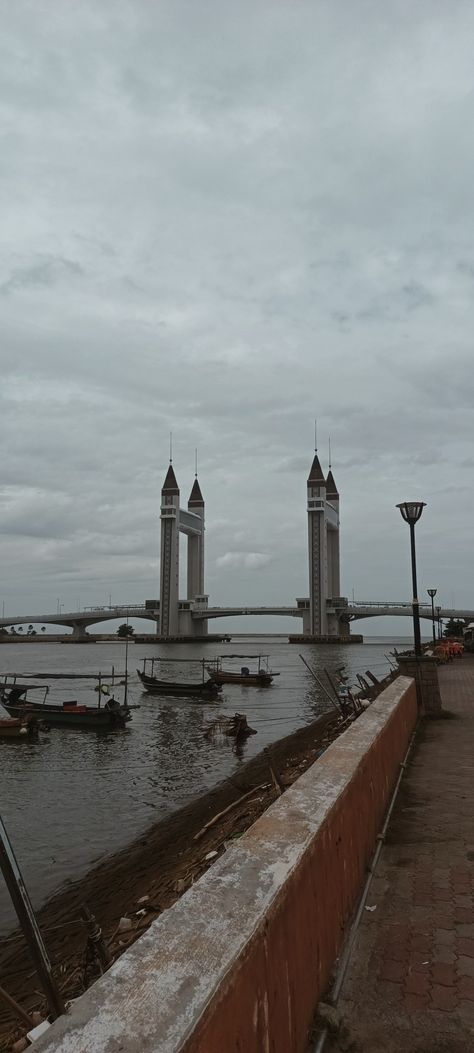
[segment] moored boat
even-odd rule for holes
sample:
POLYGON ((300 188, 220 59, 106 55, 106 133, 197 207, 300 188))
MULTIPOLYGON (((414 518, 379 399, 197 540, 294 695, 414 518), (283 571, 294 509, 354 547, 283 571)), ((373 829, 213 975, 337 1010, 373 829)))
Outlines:
POLYGON ((34 717, 43 719, 49 726, 104 729, 122 727, 131 719, 131 711, 126 703, 122 705, 113 697, 109 698, 102 704, 92 706, 80 704, 75 700, 70 700, 57 704, 47 702, 48 688, 43 688, 44 696, 42 701, 32 701, 28 694, 38 685, 27 685, 15 682, 11 683, 0 683, 0 700, 5 710, 14 718, 34 717))
POLYGON ((252 670, 246 666, 242 666, 239 671, 222 668, 223 657, 219 657, 205 667, 210 677, 217 685, 230 684, 243 684, 249 686, 271 686, 273 680, 279 673, 272 672, 268 667, 268 655, 226 655, 224 659, 241 659, 258 658, 258 664, 257 669, 252 670))
POLYGON ((205 680, 203 675, 202 681, 185 681, 167 680, 154 676, 154 670, 155 662, 159 662, 160 658, 143 658, 143 670, 137 669, 137 674, 145 690, 150 693, 164 696, 168 695, 184 697, 190 696, 207 697, 215 697, 220 690, 220 686, 211 678, 205 680))

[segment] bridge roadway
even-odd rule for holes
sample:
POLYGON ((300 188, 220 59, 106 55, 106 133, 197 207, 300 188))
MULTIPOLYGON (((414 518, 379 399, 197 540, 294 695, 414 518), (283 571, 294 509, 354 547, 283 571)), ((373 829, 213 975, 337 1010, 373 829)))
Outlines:
MULTIPOLYGON (((144 619, 157 623, 155 612, 142 605, 89 608, 71 612, 62 612, 54 614, 26 615, 0 618, 0 627, 7 627, 18 625, 54 625, 71 628, 79 635, 88 627, 105 621, 135 619, 144 619)), ((192 610, 192 620, 201 620, 240 616, 277 616, 303 618, 305 608, 290 606, 268 607, 234 606, 232 607, 212 607, 192 610)), ((342 617, 352 621, 377 617, 393 616, 410 617, 412 612, 411 602, 382 603, 378 601, 356 602, 336 608, 342 617)), ((474 610, 447 608, 441 608, 438 616, 442 621, 451 618, 465 619, 474 622, 474 610)), ((420 617, 431 621, 432 616, 430 604, 420 604, 420 617)))

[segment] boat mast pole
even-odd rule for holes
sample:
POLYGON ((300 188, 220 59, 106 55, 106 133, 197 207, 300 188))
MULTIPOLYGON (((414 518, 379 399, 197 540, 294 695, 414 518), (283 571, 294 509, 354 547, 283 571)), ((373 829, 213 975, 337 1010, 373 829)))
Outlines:
POLYGON ((124 701, 124 706, 127 706, 128 688, 128 656, 129 636, 128 632, 129 620, 129 612, 127 608, 127 619, 126 623, 127 627, 126 643, 125 648, 125 678, 124 701))

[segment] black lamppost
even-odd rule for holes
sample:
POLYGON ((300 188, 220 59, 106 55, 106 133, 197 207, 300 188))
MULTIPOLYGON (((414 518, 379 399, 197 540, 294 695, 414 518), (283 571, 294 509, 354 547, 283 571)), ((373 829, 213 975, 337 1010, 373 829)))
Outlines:
POLYGON ((437 589, 428 588, 427 591, 431 599, 432 617, 432 625, 433 645, 436 645, 435 625, 434 606, 434 598, 437 593, 437 589))
POLYGON ((440 618, 441 606, 437 606, 436 609, 437 615, 438 635, 438 639, 440 640, 442 636, 441 631, 441 622, 440 618))
POLYGON ((420 518, 426 503, 422 502, 405 502, 397 505, 403 518, 408 524, 410 528, 411 550, 412 576, 413 595, 412 602, 414 637, 414 652, 416 656, 422 655, 421 644, 420 622, 419 611, 419 602, 417 594, 416 558, 415 543, 415 525, 420 518))

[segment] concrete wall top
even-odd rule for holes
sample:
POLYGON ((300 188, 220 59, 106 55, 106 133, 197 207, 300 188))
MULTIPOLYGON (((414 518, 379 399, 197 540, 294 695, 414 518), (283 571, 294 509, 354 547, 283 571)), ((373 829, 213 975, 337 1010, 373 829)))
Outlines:
POLYGON ((197 1023, 259 928, 314 837, 362 765, 366 755, 391 720, 414 681, 400 676, 326 751, 203 876, 174 906, 162 914, 148 930, 74 1006, 34 1045, 38 1053, 145 1053, 180 1053, 197 1023))

